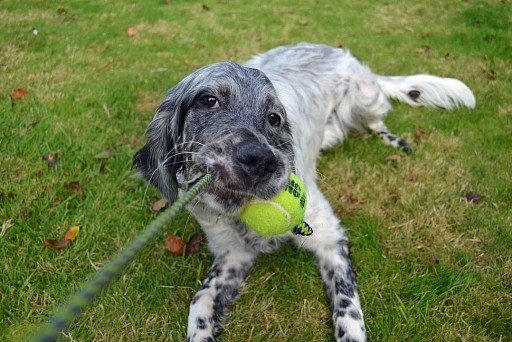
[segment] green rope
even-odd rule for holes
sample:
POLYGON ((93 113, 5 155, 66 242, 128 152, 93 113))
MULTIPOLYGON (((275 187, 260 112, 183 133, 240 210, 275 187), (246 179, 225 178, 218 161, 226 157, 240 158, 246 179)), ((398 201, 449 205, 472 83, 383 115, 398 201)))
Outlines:
POLYGON ((169 221, 188 203, 202 190, 211 182, 212 176, 207 174, 194 185, 186 194, 175 201, 171 207, 161 214, 127 246, 118 254, 112 258, 110 262, 101 269, 82 285, 78 291, 71 297, 67 305, 58 310, 41 329, 34 334, 34 341, 43 342, 55 341, 61 331, 65 331, 72 323, 85 309, 101 291, 107 287, 131 262, 144 246, 162 232, 165 224, 169 221))

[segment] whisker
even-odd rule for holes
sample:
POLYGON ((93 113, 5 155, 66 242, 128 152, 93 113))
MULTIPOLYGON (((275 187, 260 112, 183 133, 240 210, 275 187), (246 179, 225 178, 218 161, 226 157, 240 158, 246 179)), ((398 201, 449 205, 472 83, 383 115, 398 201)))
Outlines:
MULTIPOLYGON (((159 172, 161 167, 165 166, 170 167, 168 166, 173 166, 179 163, 181 161, 176 161, 170 164, 168 162, 173 158, 180 155, 195 155, 199 152, 191 151, 181 151, 171 155, 172 152, 183 146, 187 144, 194 145, 192 144, 197 144, 204 147, 204 144, 193 140, 188 141, 184 141, 175 145, 172 149, 165 154, 163 161, 158 161, 158 165, 155 169, 151 174, 148 180, 144 194, 142 200, 141 206, 144 206, 144 204, 149 186, 153 178, 157 172, 159 172)), ((167 183, 168 182, 164 182, 163 185, 167 190, 172 191, 172 190, 167 183)))

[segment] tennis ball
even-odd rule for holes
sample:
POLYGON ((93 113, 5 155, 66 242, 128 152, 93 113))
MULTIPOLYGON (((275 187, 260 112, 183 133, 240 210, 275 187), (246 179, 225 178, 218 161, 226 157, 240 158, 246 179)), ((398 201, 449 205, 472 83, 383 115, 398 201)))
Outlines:
POLYGON ((246 226, 263 236, 268 237, 274 236, 282 234, 300 224, 303 223, 306 203, 306 190, 304 184, 295 174, 291 173, 287 184, 284 189, 271 199, 266 200, 255 198, 248 203, 242 210, 240 217, 246 226))

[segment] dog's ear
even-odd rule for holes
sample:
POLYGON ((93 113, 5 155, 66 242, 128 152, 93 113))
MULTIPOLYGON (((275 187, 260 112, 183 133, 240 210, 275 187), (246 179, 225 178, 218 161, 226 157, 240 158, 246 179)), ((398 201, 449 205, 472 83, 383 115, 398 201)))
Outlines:
POLYGON ((177 198, 178 190, 177 173, 180 172, 184 165, 182 155, 177 147, 179 147, 182 135, 185 117, 191 101, 187 96, 184 96, 186 88, 182 82, 170 90, 161 104, 148 128, 146 133, 148 141, 146 145, 135 154, 132 167, 140 171, 145 180, 157 188, 171 203, 177 198))
POLYGON ((135 154, 132 167, 140 172, 144 179, 157 188, 171 204, 177 197, 178 193, 178 186, 176 176, 177 170, 173 170, 166 163, 160 162, 158 158, 155 158, 153 150, 150 144, 148 143, 135 154))

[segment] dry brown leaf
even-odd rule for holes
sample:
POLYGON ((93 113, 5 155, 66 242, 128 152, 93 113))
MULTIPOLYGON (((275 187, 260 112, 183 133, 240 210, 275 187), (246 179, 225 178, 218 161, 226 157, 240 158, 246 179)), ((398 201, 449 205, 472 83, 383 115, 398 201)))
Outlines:
POLYGON ((168 202, 166 199, 162 199, 155 201, 152 206, 152 211, 157 212, 161 211, 162 210, 167 206, 168 202))
POLYGON ((434 265, 439 263, 438 259, 434 256, 432 256, 428 259, 427 264, 431 267, 435 267, 433 266, 436 266, 434 265))
POLYGON ((202 235, 203 234, 197 233, 191 237, 186 245, 185 249, 185 253, 188 254, 194 254, 199 252, 200 246, 204 243, 204 239, 202 235))
POLYGON ((22 88, 18 88, 18 89, 13 90, 10 95, 10 97, 12 101, 23 98, 23 97, 27 96, 28 93, 22 88))
POLYGON ((78 234, 80 229, 79 226, 70 226, 66 232, 65 235, 64 239, 67 240, 72 241, 75 239, 78 234))
POLYGON ((127 34, 131 37, 135 36, 136 34, 137 36, 138 31, 136 27, 131 27, 127 29, 127 34))
POLYGON ((498 76, 496 71, 492 69, 484 69, 483 72, 485 77, 489 80, 496 80, 498 76))
POLYGON ((426 131, 420 128, 419 128, 415 130, 414 135, 416 141, 420 141, 423 140, 428 137, 431 133, 431 131, 426 131))
POLYGON ((53 168, 55 168, 57 162, 55 158, 55 155, 51 153, 47 153, 43 155, 43 160, 47 162, 48 167, 53 168))
POLYGON ((77 181, 71 181, 65 185, 66 188, 74 190, 77 193, 81 195, 82 193, 83 195, 83 190, 79 182, 77 181))
POLYGON ((65 234, 64 239, 60 240, 54 239, 45 239, 44 242, 49 246, 55 249, 61 249, 65 247, 70 244, 70 242, 74 240, 78 234, 79 230, 80 230, 79 226, 70 226, 67 230, 65 234))
POLYGON ((61 249, 67 246, 71 241, 72 240, 65 240, 67 239, 59 240, 49 239, 45 239, 44 242, 49 246, 55 249, 61 249))
POLYGON ((432 46, 431 46, 427 44, 426 44, 424 45, 423 45, 420 47, 423 52, 428 52, 432 50, 432 46))
POLYGON ((467 192, 469 193, 465 193, 462 197, 466 199, 469 203, 479 203, 485 199, 486 197, 480 194, 471 192, 467 192))
POLYGON ((180 237, 172 234, 167 236, 165 240, 166 246, 169 251, 172 255, 182 255, 184 252, 186 244, 184 240, 180 237))

